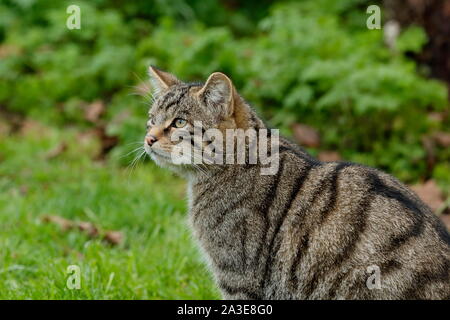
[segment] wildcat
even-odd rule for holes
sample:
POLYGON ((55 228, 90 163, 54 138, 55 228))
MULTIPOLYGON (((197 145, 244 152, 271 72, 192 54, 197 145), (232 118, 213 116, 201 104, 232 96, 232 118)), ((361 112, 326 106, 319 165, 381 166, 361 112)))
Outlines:
MULTIPOLYGON (((198 241, 224 298, 229 299, 450 299, 450 236, 443 225, 414 193, 390 175, 362 165, 343 162, 320 162, 309 155, 300 147, 280 136, 278 149, 279 169, 272 175, 260 175, 260 164, 175 164, 171 155, 176 147, 170 136, 182 131, 192 133, 195 121, 201 121, 204 128, 229 129, 265 129, 266 125, 239 95, 229 78, 222 73, 212 73, 205 83, 183 83, 171 74, 150 66, 150 77, 155 91, 144 146, 151 158, 159 165, 170 169, 186 178, 188 182, 189 220, 195 237, 198 241)), ((204 148, 206 144, 181 141, 199 149, 204 148)))

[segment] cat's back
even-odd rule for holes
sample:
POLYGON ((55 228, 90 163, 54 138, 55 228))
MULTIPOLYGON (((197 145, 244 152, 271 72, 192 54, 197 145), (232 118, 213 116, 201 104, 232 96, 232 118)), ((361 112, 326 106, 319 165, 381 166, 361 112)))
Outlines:
MULTIPOLYGON (((284 222, 280 229, 286 234, 285 243, 280 245, 280 251, 286 255, 279 255, 280 261, 290 261, 285 268, 287 285, 296 288, 300 298, 441 298, 450 296, 450 237, 444 226, 425 204, 409 189, 392 176, 375 169, 352 163, 340 162, 318 163, 309 168, 307 179, 299 190, 287 218, 289 222, 284 222), (380 271, 381 288, 368 289, 367 280, 372 273, 380 271), (296 253, 289 252, 291 248, 297 248, 296 253)), ((296 165, 298 161, 286 160, 296 165)), ((289 146, 294 152, 297 147, 289 146)))
POLYGON ((391 176, 374 169, 351 163, 338 162, 322 164, 311 169, 312 180, 307 181, 306 194, 297 204, 290 214, 298 221, 291 224, 289 236, 298 237, 300 233, 303 241, 297 244, 297 256, 290 256, 294 275, 291 282, 303 298, 441 298, 450 296, 450 241, 448 233, 442 224, 412 191, 391 176), (379 288, 369 288, 367 284, 368 277, 376 273, 381 279, 379 288))
POLYGON ((413 192, 388 174, 357 164, 342 162, 323 163, 312 158, 303 149, 282 138, 279 151, 279 170, 273 175, 261 175, 258 165, 246 165, 231 167, 200 183, 191 185, 191 220, 195 231, 215 270, 219 285, 224 288, 245 287, 247 296, 266 298, 322 299, 327 298, 448 298, 450 294, 450 239, 448 233, 440 222, 413 192), (366 281, 375 271, 381 278, 381 287, 369 288, 366 281))

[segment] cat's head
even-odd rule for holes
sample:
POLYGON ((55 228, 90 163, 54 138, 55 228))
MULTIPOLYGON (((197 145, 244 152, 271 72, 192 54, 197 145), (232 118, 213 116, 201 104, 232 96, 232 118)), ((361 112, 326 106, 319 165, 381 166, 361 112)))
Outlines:
MULTIPOLYGON (((149 112, 149 119, 147 123, 147 134, 145 138, 144 147, 147 152, 156 163, 162 166, 172 168, 176 167, 180 168, 180 161, 176 161, 181 147, 203 149, 208 143, 204 141, 197 143, 192 139, 182 139, 189 135, 193 138, 194 128, 200 128, 201 132, 212 129, 224 132, 228 129, 259 127, 263 126, 262 122, 257 118, 253 111, 241 98, 237 93, 231 81, 225 74, 218 72, 212 73, 204 83, 184 83, 171 74, 160 70, 154 67, 150 67, 149 71, 152 84, 154 101, 149 112)), ((193 151, 189 156, 192 164, 196 155, 193 151)), ((185 157, 182 167, 189 168, 189 164, 185 157)))

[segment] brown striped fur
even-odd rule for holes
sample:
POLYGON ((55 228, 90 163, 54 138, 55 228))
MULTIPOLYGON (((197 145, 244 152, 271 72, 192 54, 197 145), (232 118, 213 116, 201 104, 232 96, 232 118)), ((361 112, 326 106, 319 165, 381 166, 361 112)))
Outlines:
MULTIPOLYGON (((273 175, 260 175, 260 165, 207 165, 200 171, 188 166, 177 166, 158 154, 152 152, 151 157, 159 164, 173 170, 187 178, 189 198, 189 221, 224 298, 237 299, 450 299, 450 236, 444 227, 427 206, 408 188, 391 176, 375 169, 352 163, 338 162, 323 163, 313 158, 298 146, 282 138, 279 150, 279 170, 273 175), (366 284, 368 277, 367 267, 377 265, 381 272, 382 289, 369 289, 366 284)), ((249 105, 239 96, 227 77, 218 73, 213 74, 205 84, 184 84, 169 74, 151 67, 151 75, 158 92, 150 112, 155 126, 176 117, 182 117, 190 123, 198 119, 211 128, 265 128, 264 124, 249 105)), ((172 147, 168 138, 161 135, 158 148, 168 151, 172 147)))

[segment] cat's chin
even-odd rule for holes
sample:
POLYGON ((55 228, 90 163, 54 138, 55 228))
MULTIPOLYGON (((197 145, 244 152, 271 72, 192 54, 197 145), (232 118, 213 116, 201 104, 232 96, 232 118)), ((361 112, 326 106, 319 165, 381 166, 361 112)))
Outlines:
POLYGON ((182 174, 185 169, 184 167, 173 163, 171 158, 154 152, 155 151, 149 151, 147 152, 151 159, 160 167, 171 170, 173 172, 178 174, 182 174))
POLYGON ((165 168, 169 168, 174 165, 171 160, 171 159, 165 156, 158 154, 154 152, 150 151, 151 152, 147 152, 152 160, 158 165, 165 168))
MULTIPOLYGON (((172 157, 161 153, 152 149, 145 145, 145 150, 150 157, 158 166, 163 168, 168 169, 174 173, 184 178, 189 179, 195 176, 199 171, 194 165, 183 163, 174 163, 172 157)), ((202 173, 205 174, 207 173, 202 173)))
MULTIPOLYGON (((176 164, 172 162, 170 158, 168 158, 159 155, 153 152, 149 154, 151 158, 159 167, 170 170, 170 171, 183 178, 188 180, 195 179, 199 172, 199 169, 196 170, 194 166, 190 165, 182 164, 176 164)), ((204 176, 207 173, 203 173, 204 176)))

